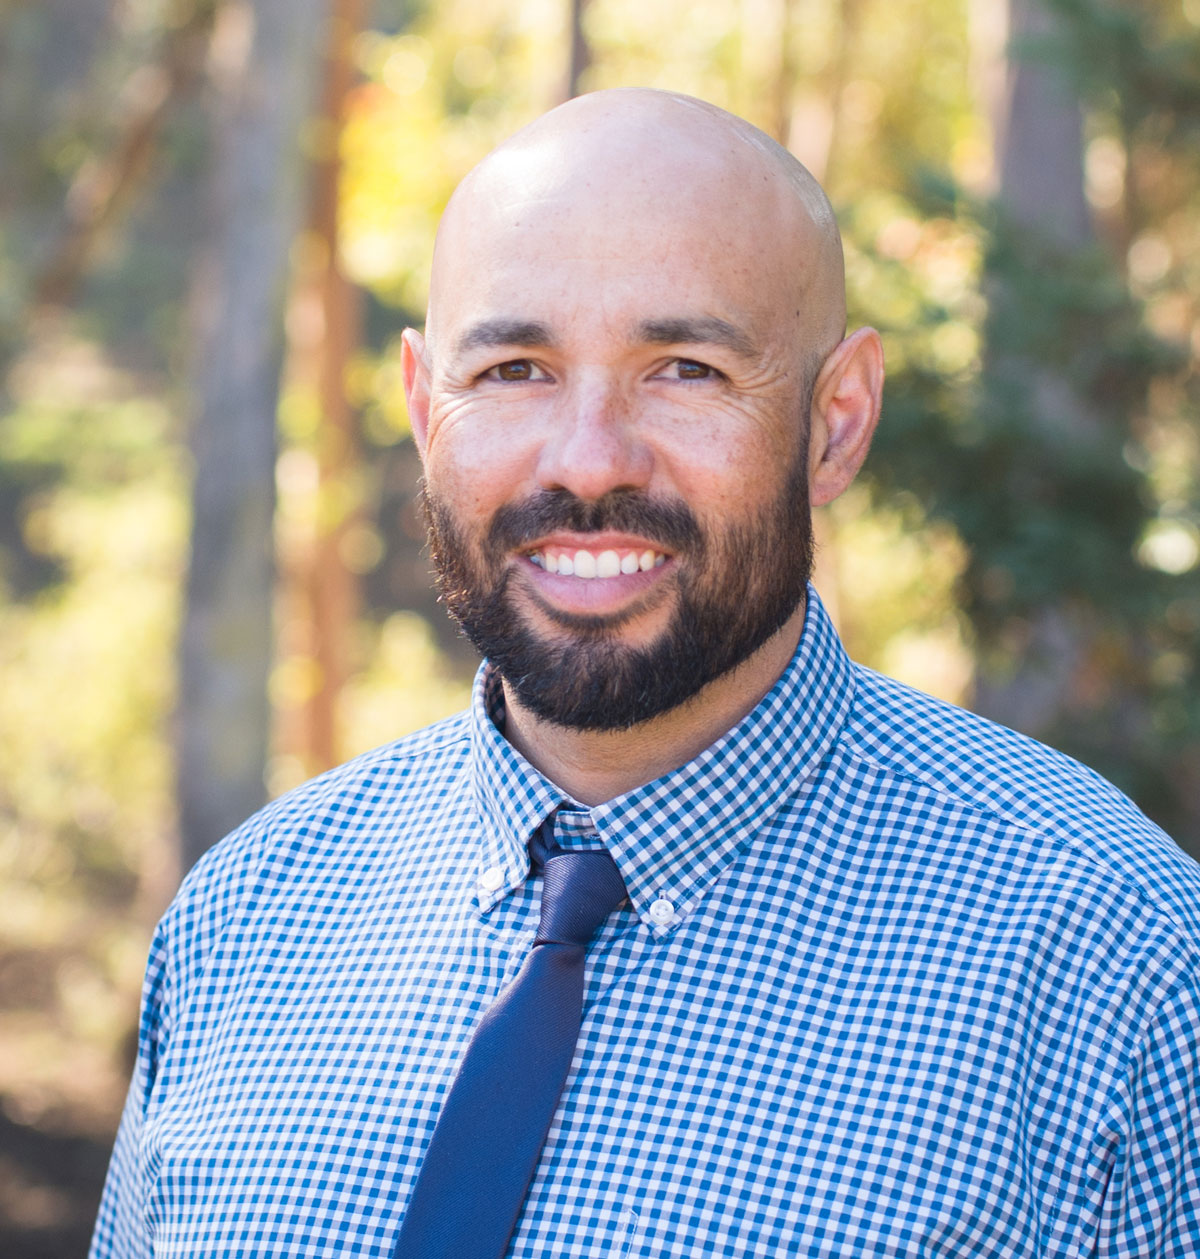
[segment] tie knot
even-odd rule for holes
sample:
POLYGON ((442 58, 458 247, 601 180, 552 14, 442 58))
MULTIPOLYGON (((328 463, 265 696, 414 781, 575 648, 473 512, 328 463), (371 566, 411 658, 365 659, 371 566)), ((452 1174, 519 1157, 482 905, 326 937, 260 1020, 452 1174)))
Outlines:
POLYGON ((551 847, 546 850, 540 922, 535 944, 554 942, 586 948, 592 937, 611 912, 625 899, 627 889, 611 856, 605 851, 570 851, 551 847))

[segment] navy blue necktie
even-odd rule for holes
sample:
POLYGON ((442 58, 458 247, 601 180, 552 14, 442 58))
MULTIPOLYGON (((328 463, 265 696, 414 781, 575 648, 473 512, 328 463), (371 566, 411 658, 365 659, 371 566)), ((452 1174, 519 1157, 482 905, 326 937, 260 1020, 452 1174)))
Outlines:
POLYGON ((615 863, 606 851, 566 851, 546 844, 541 833, 530 844, 535 866, 541 863, 544 877, 539 930, 520 972, 481 1018, 441 1111, 393 1251, 393 1259, 502 1259, 517 1221, 571 1065, 581 1024, 586 949, 594 933, 627 893, 615 863))

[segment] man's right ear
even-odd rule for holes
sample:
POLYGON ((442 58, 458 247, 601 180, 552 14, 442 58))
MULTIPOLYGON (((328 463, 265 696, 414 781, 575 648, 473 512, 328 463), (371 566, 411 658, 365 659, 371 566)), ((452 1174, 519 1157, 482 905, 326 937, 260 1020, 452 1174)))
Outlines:
POLYGON ((430 373, 426 343, 422 334, 411 328, 404 331, 401 344, 401 371, 409 420, 419 454, 424 458, 428 429, 430 397, 430 373))

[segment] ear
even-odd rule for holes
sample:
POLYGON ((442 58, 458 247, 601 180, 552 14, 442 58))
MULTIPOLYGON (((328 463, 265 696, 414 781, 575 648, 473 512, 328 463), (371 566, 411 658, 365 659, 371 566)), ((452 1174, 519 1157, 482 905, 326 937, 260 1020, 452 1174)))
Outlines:
POLYGON ((430 372, 427 347, 424 337, 413 329, 406 329, 402 335, 401 350, 401 371, 409 419, 415 441, 420 455, 424 459, 428 431, 430 396, 430 372))
POLYGON ((880 413, 884 373, 882 345, 878 334, 873 328, 861 328, 837 346, 822 365, 815 385, 810 420, 809 471, 810 496, 813 506, 824 505, 834 500, 848 487, 865 459, 880 413))

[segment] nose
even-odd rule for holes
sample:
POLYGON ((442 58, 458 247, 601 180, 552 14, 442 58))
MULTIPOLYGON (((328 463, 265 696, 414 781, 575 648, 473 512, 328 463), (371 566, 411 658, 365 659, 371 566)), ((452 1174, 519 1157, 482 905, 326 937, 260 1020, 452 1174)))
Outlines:
POLYGON ((653 471, 653 453, 641 436, 636 414, 614 382, 605 377, 581 380, 563 394, 552 415, 550 431, 538 457, 537 475, 539 488, 546 490, 567 490, 584 500, 595 500, 615 490, 645 489, 653 471))

